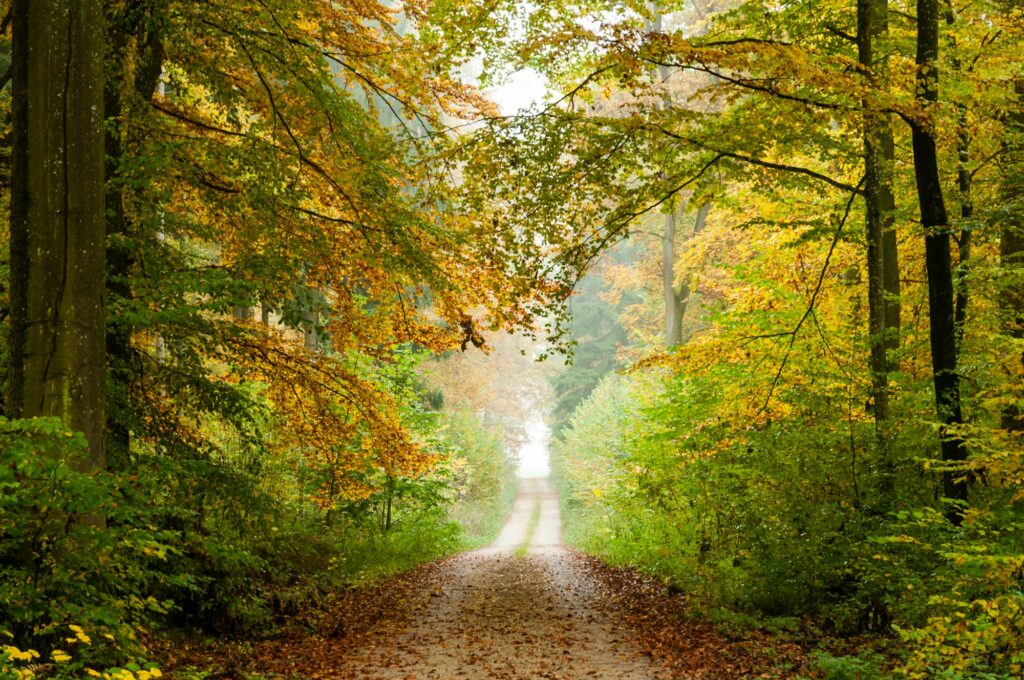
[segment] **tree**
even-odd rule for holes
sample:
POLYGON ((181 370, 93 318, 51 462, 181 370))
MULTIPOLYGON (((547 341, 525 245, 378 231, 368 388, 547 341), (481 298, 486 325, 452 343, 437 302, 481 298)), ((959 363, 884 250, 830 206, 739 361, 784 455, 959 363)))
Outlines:
MULTIPOLYGON (((933 119, 915 119, 912 124, 912 136, 915 176, 922 225, 925 231, 926 264, 928 283, 930 342, 937 415, 943 426, 940 430, 942 458, 948 467, 942 474, 944 495, 955 502, 967 501, 967 482, 962 473, 954 468, 967 459, 967 447, 957 429, 963 423, 957 355, 957 336, 954 312, 954 294, 948 217, 943 197, 933 119)), ((938 6, 936 0, 917 0, 917 96, 925 115, 933 111, 938 98, 938 6)), ((957 524, 962 516, 961 507, 953 506, 946 515, 957 524)))
MULTIPOLYGON (((681 344, 682 315, 685 310, 685 301, 681 302, 680 297, 681 291, 677 292, 675 281, 675 249, 677 221, 676 216, 676 201, 670 200, 664 212, 662 242, 662 276, 665 317, 665 345, 670 348, 681 344)), ((652 13, 651 30, 656 33, 662 33, 664 17, 657 3, 652 3, 652 13)), ((659 64, 654 71, 660 83, 664 87, 670 75, 669 67, 659 64)), ((661 106, 671 106, 670 102, 664 100, 661 106)), ((667 93, 663 99, 669 99, 667 93)))
POLYGON ((132 239, 138 236, 136 220, 127 204, 130 200, 129 177, 123 166, 129 149, 138 145, 139 139, 129 122, 142 113, 158 86, 164 59, 160 15, 163 3, 158 0, 131 3, 105 2, 108 53, 105 62, 104 106, 107 123, 105 130, 105 151, 107 259, 106 298, 108 312, 106 346, 110 379, 108 381, 107 454, 113 467, 126 466, 129 457, 132 402, 129 389, 141 373, 141 360, 130 339, 135 327, 123 312, 131 306, 132 290, 130 279, 136 254, 131 247, 132 239))
MULTIPOLYGON (((674 213, 665 219, 665 229, 663 237, 663 283, 667 314, 666 323, 666 340, 669 347, 681 344, 683 339, 683 320, 687 310, 692 292, 690 282, 684 278, 677 287, 675 283, 675 249, 677 221, 674 213)), ((696 209, 693 230, 690 237, 696 237, 704 227, 712 205, 709 199, 696 209)))
MULTIPOLYGON (((570 326, 570 338, 575 344, 571 362, 549 379, 555 398, 551 414, 553 434, 560 436, 570 417, 606 375, 620 368, 622 364, 618 356, 618 348, 627 344, 628 336, 619 319, 628 300, 619 299, 614 302, 609 301, 608 284, 604 277, 603 267, 599 266, 585 276, 580 282, 570 303, 572 318, 570 326)), ((633 255, 620 247, 605 255, 605 260, 628 259, 633 255)))
POLYGON ((6 406, 9 417, 61 416, 72 427, 85 433, 93 466, 104 466, 105 378, 104 274, 105 267, 103 99, 104 16, 100 0, 15 0, 11 8, 13 48, 12 81, 11 263, 10 363, 6 406))
MULTIPOLYGON (((691 292, 689 282, 685 280, 676 285, 675 251, 677 236, 677 221, 675 201, 670 201, 664 216, 662 244, 662 277, 665 308, 665 333, 666 345, 671 348, 682 343, 683 319, 687 309, 691 292)), ((694 227, 690 237, 695 237, 703 228, 711 207, 711 200, 704 200, 696 206, 694 227)), ((665 99, 665 106, 673 106, 670 97, 671 90, 667 88, 667 82, 673 72, 666 64, 658 64, 656 70, 661 85, 666 88, 665 99)), ((663 27, 664 16, 655 2, 654 8, 653 31, 660 33, 663 27)), ((700 7, 694 2, 694 10, 701 19, 705 19, 700 7)))
POLYGON ((881 109, 874 96, 887 90, 888 72, 886 46, 878 44, 888 33, 888 0, 857 0, 857 36, 858 60, 867 73, 873 91, 864 100, 864 192, 866 227, 869 319, 872 383, 872 407, 883 447, 885 439, 884 429, 890 417, 888 373, 892 369, 887 350, 897 348, 899 343, 900 291, 897 245, 893 226, 895 205, 891 178, 894 156, 894 143, 888 114, 881 109))
MULTIPOLYGON (((1020 189, 1024 180, 1024 77, 1018 76, 1014 82, 1014 96, 1011 100, 1013 107, 1008 113, 1008 140, 1004 176, 1000 193, 1008 207, 1002 219, 1003 225, 1000 235, 1000 263, 1007 280, 1003 285, 1000 297, 1003 331, 1011 339, 1019 341, 1024 340, 1024 286, 1021 279, 1024 265, 1024 209, 1021 205, 1020 189)), ((1001 420, 1002 427, 1011 432, 1024 433, 1024 408, 1013 402, 1004 409, 1001 420)), ((1022 352, 1015 368, 1011 359, 1011 371, 1024 369, 1024 352, 1022 352)))

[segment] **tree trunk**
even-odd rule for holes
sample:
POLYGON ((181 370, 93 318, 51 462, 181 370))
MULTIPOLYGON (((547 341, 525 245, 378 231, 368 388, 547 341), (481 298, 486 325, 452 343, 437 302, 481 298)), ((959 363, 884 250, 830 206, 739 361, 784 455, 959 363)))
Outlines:
POLYGON ((898 244, 894 221, 892 217, 895 207, 895 200, 892 194, 891 174, 895 155, 895 147, 891 130, 887 123, 886 130, 887 134, 883 136, 879 149, 883 160, 883 168, 887 169, 885 184, 889 192, 889 199, 882 203, 884 209, 889 211, 889 218, 884 221, 882 239, 882 251, 883 285, 885 293, 885 343, 888 372, 900 370, 897 352, 900 348, 901 336, 901 287, 898 244))
POLYGON ((664 216, 664 226, 662 238, 662 271, 663 295, 665 310, 665 335, 667 347, 673 347, 681 344, 681 318, 674 280, 675 276, 674 262, 675 254, 675 242, 676 220, 674 205, 664 216))
MULTIPOLYGON (((958 103, 958 166, 957 181, 962 224, 958 241, 958 262, 955 272, 956 295, 954 309, 954 321, 956 326, 958 347, 962 345, 969 299, 968 277, 970 273, 971 231, 968 222, 973 215, 972 180, 969 167, 971 138, 968 130, 967 109, 963 103, 958 103)), ((952 4, 945 9, 945 23, 951 29, 955 26, 956 16, 952 4)), ((962 69, 961 60, 954 54, 951 64, 955 76, 960 76, 962 69)), ((950 29, 949 47, 955 52, 957 45, 955 34, 950 29)))
POLYGON ((956 338, 958 347, 962 347, 962 343, 966 322, 969 299, 969 283, 971 247, 971 229, 966 223, 973 215, 972 180, 968 165, 970 158, 970 138, 966 128, 966 111, 961 111, 960 119, 961 129, 959 134, 958 157, 959 164, 958 175, 958 187, 961 204, 961 218, 965 224, 961 229, 958 244, 958 265, 956 271, 956 295, 954 311, 954 320, 957 334, 956 338))
MULTIPOLYGON (((149 101, 158 85, 163 61, 163 51, 159 36, 154 27, 160 23, 152 21, 145 3, 132 3, 126 6, 111 5, 107 20, 109 53, 107 62, 114 66, 103 90, 106 121, 105 143, 107 184, 105 198, 107 221, 107 275, 106 290, 108 307, 117 310, 130 304, 132 293, 129 281, 134 258, 126 241, 130 234, 120 167, 124 151, 125 119, 131 112, 125 113, 125 100, 131 101, 132 95, 143 101, 149 101), (134 80, 128 83, 123 76, 131 71, 128 66, 133 62, 137 63, 134 80)), ((131 343, 132 327, 124 321, 123 315, 115 313, 108 321, 106 337, 110 377, 108 385, 107 453, 110 466, 123 467, 127 466, 130 444, 131 385, 143 370, 131 343)))
MULTIPOLYGON (((688 282, 684 280, 673 294, 674 313, 672 331, 673 337, 678 338, 676 345, 682 343, 682 324, 688 305, 692 291, 688 282)), ((709 200, 699 207, 695 216, 695 222, 691 238, 696 237, 704 227, 712 205, 709 200)))
MULTIPOLYGON (((874 101, 867 99, 864 103, 864 160, 870 352, 872 383, 871 391, 876 431, 884 445, 886 424, 890 417, 888 373, 893 370, 888 351, 898 347, 900 322, 898 257, 893 218, 895 203, 891 182, 894 143, 888 115, 880 110, 874 101)), ((876 60, 875 50, 878 39, 888 33, 888 0, 857 0, 858 23, 857 40, 859 62, 870 71, 873 88, 878 93, 886 88, 887 70, 884 58, 876 60)))
MULTIPOLYGON (((967 482, 954 466, 968 458, 966 445, 956 430, 962 423, 960 392, 960 379, 957 364, 956 328, 954 316, 954 293, 948 220, 940 179, 935 139, 929 123, 915 122, 912 126, 912 140, 915 174, 922 224, 924 228, 929 300, 930 341, 937 415, 943 424, 940 433, 942 460, 953 468, 942 473, 943 492, 946 498, 962 502, 967 501, 967 482)), ((938 99, 938 15, 937 0, 917 0, 917 96, 927 111, 938 99)), ((946 514, 952 523, 958 524, 962 519, 962 509, 952 505, 946 514)))
POLYGON ((317 310, 313 309, 307 309, 304 313, 302 327, 304 338, 304 345, 307 350, 312 351, 316 351, 320 343, 320 339, 318 331, 319 323, 319 314, 317 310))
MULTIPOLYGON (((675 270, 674 266, 676 230, 677 222, 674 207, 665 216, 664 222, 662 257, 663 298, 665 307, 665 333, 666 345, 671 348, 682 343, 682 324, 691 291, 689 285, 684 281, 677 290, 675 286, 675 270)), ((693 234, 694 236, 702 229, 711 206, 710 202, 706 202, 698 208, 693 234)), ((663 25, 663 15, 658 6, 658 2, 651 3, 652 14, 651 31, 661 33, 663 25)), ((663 83, 670 77, 669 66, 659 65, 657 71, 658 76, 663 83)), ((662 107, 666 106, 667 102, 663 102, 662 107)), ((700 11, 695 4, 695 10, 700 11)))
POLYGON ((386 495, 386 511, 384 521, 384 531, 390 531, 392 524, 393 498, 394 496, 394 478, 389 474, 387 478, 386 495))
POLYGON ((11 8, 14 67, 12 73, 11 318, 8 411, 12 417, 59 416, 85 435, 90 453, 89 468, 105 465, 106 361, 103 295, 105 269, 103 80, 104 20, 101 0, 15 0, 11 8))
MULTIPOLYGON (((670 348, 681 344, 681 321, 674 279, 675 238, 677 222, 675 211, 675 204, 673 200, 664 216, 662 240, 662 272, 664 315, 665 322, 664 329, 666 346, 670 348)), ((656 1, 651 6, 653 14, 650 29, 653 33, 661 33, 663 17, 656 1)), ((656 72, 659 79, 664 82, 669 74, 667 66, 659 65, 656 72)), ((659 108, 665 108, 666 103, 662 101, 659 108)))
MULTIPOLYGON (((1000 305, 1003 312, 1003 332, 1009 337, 1019 341, 1024 339, 1024 285, 1020 285, 1024 275, 1024 221, 1018 213, 1007 224, 1002 231, 1000 243, 1000 256, 1001 266, 1016 284, 1008 286, 1001 293, 1000 305)), ((1004 408, 1001 419, 1001 426, 1008 431, 1016 433, 1024 433, 1024 411, 1014 403, 1004 408)), ((1024 352, 1018 357, 1017 376, 1024 374, 1024 352)))
MULTIPOLYGON (((1006 203, 1011 206, 1010 213, 1004 221, 1000 239, 1000 264, 1009 282, 1002 288, 999 301, 1002 312, 1002 325, 1005 335, 1015 340, 1024 340, 1024 223, 1019 196, 1021 187, 1024 183, 1024 78, 1020 78, 1014 83, 1016 109, 1007 116, 1009 137, 1006 156, 1009 170, 1001 192, 1006 203)), ((1024 433, 1024 411, 1014 403, 1004 408, 1001 419, 1002 428, 1014 433, 1024 433)), ((1017 376, 1024 372, 1024 353, 1018 357, 1017 376)), ((1019 392, 1012 396, 1021 397, 1019 392)))

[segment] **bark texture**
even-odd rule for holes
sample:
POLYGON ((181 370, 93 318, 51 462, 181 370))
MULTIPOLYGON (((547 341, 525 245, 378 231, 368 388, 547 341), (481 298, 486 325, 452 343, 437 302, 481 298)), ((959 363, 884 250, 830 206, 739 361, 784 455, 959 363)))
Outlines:
MULTIPOLYGON (((900 328, 899 277, 898 254, 894 228, 895 199, 892 188, 891 175, 894 156, 894 143, 889 117, 869 98, 864 101, 864 128, 863 132, 865 179, 865 194, 869 319, 871 346, 872 400, 876 428, 884 438, 883 428, 890 417, 888 374, 894 369, 888 351, 898 348, 900 328)), ((873 89, 880 93, 885 87, 887 72, 884 59, 877 56, 877 43, 888 31, 888 0, 857 0, 858 24, 857 41, 859 62, 871 73, 873 89)))
POLYGON ((75 429, 85 433, 94 467, 104 465, 105 385, 104 275, 105 271, 103 85, 104 20, 101 0, 15 0, 12 6, 12 48, 15 65, 12 72, 11 321, 11 358, 7 409, 12 417, 61 416, 75 429))

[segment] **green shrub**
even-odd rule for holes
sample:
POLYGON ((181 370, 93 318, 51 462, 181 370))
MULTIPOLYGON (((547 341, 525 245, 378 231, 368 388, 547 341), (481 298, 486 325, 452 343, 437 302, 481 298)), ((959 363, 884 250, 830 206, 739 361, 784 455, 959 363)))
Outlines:
POLYGON ((172 535, 153 527, 145 502, 146 490, 136 485, 134 479, 123 479, 98 471, 84 472, 85 443, 81 435, 69 431, 58 419, 47 418, 13 421, 0 418, 0 564, 0 628, 13 648, 39 650, 46 657, 67 645, 68 630, 75 626, 92 641, 76 647, 74 662, 93 662, 102 667, 121 663, 141 649, 135 631, 152 623, 167 612, 170 603, 151 594, 151 583, 161 578, 153 564, 166 560, 172 535))
POLYGON ((500 432, 484 427, 475 416, 467 412, 448 413, 444 442, 450 454, 452 504, 451 517, 462 526, 465 532, 465 548, 475 548, 487 544, 496 537, 509 511, 516 492, 513 462, 505 453, 500 432))
POLYGON ((877 653, 866 651, 858 655, 840 656, 833 656, 825 652, 815 652, 812 656, 812 669, 820 673, 825 680, 885 680, 891 676, 884 670, 884 659, 877 653))

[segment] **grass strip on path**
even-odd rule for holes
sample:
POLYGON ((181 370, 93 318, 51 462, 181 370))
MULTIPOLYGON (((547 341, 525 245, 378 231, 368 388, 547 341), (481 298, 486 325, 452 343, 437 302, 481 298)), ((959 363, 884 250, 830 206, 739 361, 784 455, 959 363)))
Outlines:
POLYGON ((541 499, 537 498, 528 524, 525 538, 523 543, 515 550, 516 556, 521 557, 525 556, 532 541, 540 520, 541 510, 541 499))

